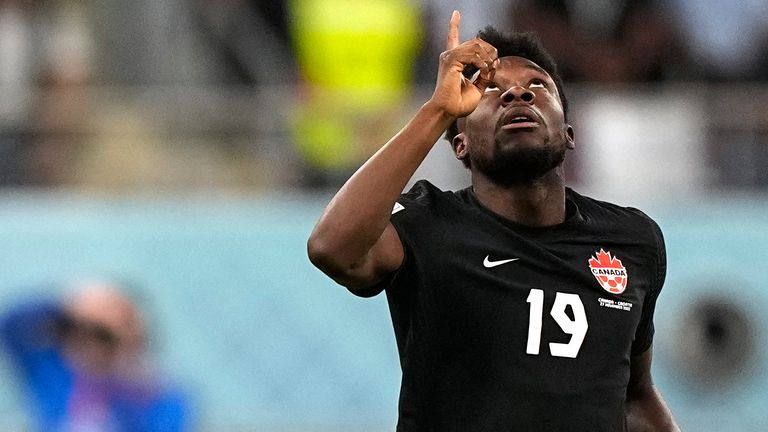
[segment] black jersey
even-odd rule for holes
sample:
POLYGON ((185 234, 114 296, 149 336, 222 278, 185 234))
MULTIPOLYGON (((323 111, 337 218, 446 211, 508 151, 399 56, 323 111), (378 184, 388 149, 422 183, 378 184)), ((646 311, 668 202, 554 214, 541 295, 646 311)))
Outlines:
POLYGON ((658 226, 642 212, 591 199, 567 189, 567 218, 561 225, 542 228, 527 227, 512 222, 483 207, 470 188, 457 192, 444 192, 422 180, 398 200, 391 218, 404 246, 406 258, 396 275, 360 295, 374 295, 386 288, 403 373, 399 405, 398 431, 488 431, 559 431, 626 431, 625 403, 631 357, 649 349, 653 335, 652 313, 666 273, 664 242, 658 226))

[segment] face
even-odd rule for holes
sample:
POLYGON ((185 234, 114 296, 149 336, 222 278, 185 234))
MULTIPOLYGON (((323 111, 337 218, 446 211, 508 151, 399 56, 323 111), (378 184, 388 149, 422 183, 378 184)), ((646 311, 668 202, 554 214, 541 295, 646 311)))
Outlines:
POLYGON ((562 164, 566 150, 574 147, 573 128, 565 123, 563 110, 558 91, 554 82, 547 72, 534 63, 522 57, 511 56, 501 58, 492 83, 486 90, 477 108, 459 123, 460 133, 453 142, 458 159, 468 159, 472 170, 481 173, 494 182, 504 185, 526 183, 541 177, 562 164))
POLYGON ((68 303, 64 331, 66 353, 75 366, 91 374, 103 375, 117 373, 123 363, 132 361, 143 348, 143 325, 138 311, 128 299, 109 287, 93 286, 83 290, 68 303))

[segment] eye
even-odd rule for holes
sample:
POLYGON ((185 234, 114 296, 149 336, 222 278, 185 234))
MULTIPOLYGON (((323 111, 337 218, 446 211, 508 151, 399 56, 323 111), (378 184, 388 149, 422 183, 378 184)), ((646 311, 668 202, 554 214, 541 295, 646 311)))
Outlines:
POLYGON ((499 89, 496 83, 490 82, 492 83, 489 83, 485 90, 485 92, 490 92, 495 91, 499 89))
POLYGON ((544 81, 540 79, 534 79, 530 81, 529 87, 534 88, 532 87, 541 88, 546 88, 546 85, 544 81))

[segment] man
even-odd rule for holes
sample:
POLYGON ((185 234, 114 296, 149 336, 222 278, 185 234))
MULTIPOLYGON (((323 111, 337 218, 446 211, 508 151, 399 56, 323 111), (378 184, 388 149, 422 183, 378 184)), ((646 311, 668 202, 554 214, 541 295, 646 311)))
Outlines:
POLYGON ((111 284, 96 283, 83 285, 74 296, 62 303, 46 300, 22 304, 0 317, 0 334, 1 340, 23 379, 33 420, 40 431, 139 432, 165 431, 169 432, 187 430, 189 426, 187 402, 181 393, 158 378, 148 362, 146 332, 142 314, 129 298, 111 284))
POLYGON ((650 374, 653 310, 666 270, 663 240, 657 225, 641 212, 586 198, 565 187, 562 164, 567 150, 574 148, 574 130, 566 121, 567 104, 555 66, 548 54, 528 35, 503 36, 489 27, 475 39, 459 44, 459 13, 454 11, 450 22, 447 51, 441 54, 436 89, 414 118, 347 181, 326 209, 307 243, 311 261, 328 275, 362 297, 387 291, 403 372, 397 431, 678 431, 673 418, 652 383, 650 374), (443 192, 423 180, 401 197, 400 192, 437 139, 447 129, 455 154, 471 171, 472 187, 458 192, 443 192), (473 80, 463 74, 468 65, 477 70, 473 80))

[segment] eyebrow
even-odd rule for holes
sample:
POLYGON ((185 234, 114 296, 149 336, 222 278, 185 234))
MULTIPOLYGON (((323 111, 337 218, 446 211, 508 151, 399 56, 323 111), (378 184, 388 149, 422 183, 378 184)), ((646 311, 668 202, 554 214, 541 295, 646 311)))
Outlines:
POLYGON ((542 68, 537 65, 533 64, 525 64, 524 67, 527 68, 532 69, 545 75, 550 76, 550 75, 546 70, 542 68))
MULTIPOLYGON (((557 89, 557 85, 555 84, 554 79, 546 70, 537 65, 533 63, 525 63, 523 67, 537 72, 549 78, 551 81, 555 89, 557 89)), ((479 69, 473 76, 473 78, 479 75, 479 69)), ((494 79, 494 85, 496 82, 494 79)))

